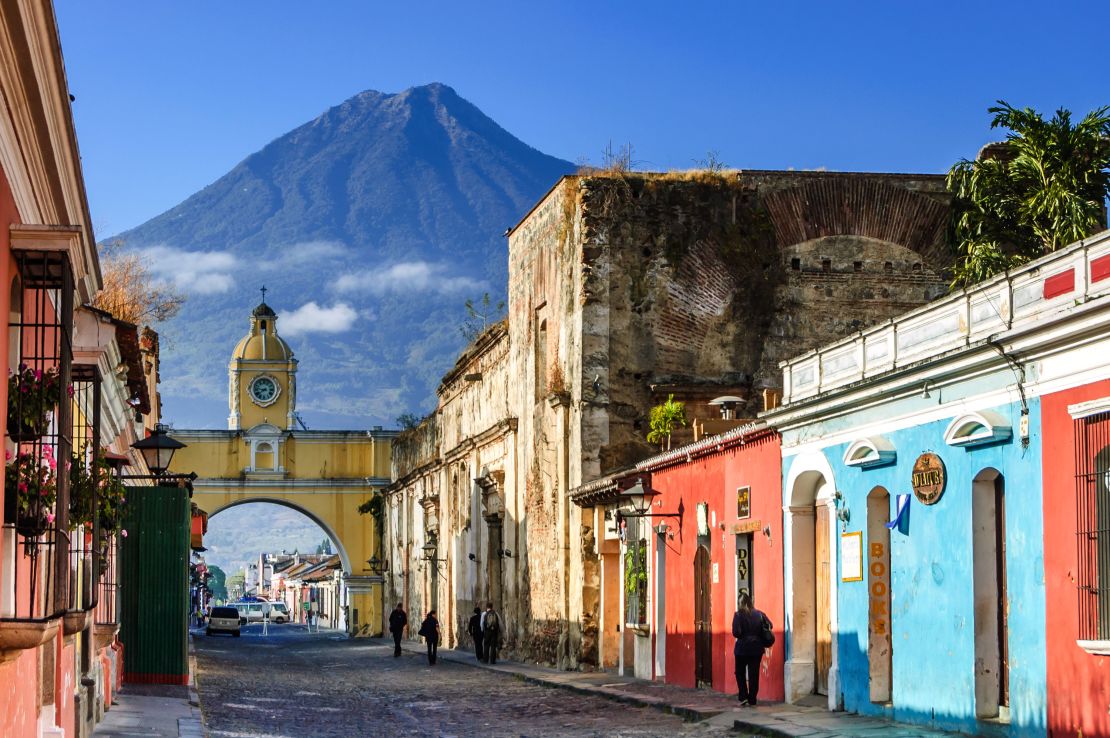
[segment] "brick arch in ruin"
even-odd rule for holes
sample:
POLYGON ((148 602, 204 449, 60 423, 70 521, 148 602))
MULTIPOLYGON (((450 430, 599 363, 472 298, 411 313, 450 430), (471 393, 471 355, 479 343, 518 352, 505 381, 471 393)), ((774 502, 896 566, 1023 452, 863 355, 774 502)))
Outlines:
POLYGON ((826 176, 768 193, 763 200, 773 226, 776 242, 780 248, 832 236, 856 236, 902 246, 916 252, 933 271, 940 272, 951 266, 952 258, 945 247, 945 236, 949 215, 949 206, 940 198, 859 175, 826 176))

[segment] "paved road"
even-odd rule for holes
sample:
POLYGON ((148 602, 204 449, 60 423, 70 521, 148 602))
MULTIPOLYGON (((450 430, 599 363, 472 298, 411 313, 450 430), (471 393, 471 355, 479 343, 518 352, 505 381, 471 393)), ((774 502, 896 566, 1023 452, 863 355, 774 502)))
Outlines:
POLYGON ((686 723, 680 718, 653 709, 632 707, 605 699, 527 683, 511 676, 444 661, 430 668, 424 657, 409 653, 394 659, 391 647, 360 640, 349 640, 331 631, 307 634, 301 625, 270 626, 270 637, 261 637, 260 626, 246 626, 242 637, 196 635, 194 639, 197 658, 197 686, 206 723, 211 738, 282 738, 388 736, 721 736, 731 734, 721 727, 686 723))

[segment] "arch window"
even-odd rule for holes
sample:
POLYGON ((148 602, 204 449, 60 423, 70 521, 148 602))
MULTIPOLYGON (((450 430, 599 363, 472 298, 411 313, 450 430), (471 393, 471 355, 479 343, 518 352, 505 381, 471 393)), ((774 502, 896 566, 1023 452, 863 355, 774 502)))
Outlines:
POLYGON ((949 446, 971 447, 1009 440, 1012 434, 1012 430, 1008 419, 995 412, 987 410, 979 412, 971 413, 959 416, 950 423, 944 435, 945 441, 949 446))
POLYGON ((845 452, 842 462, 847 466, 861 468, 868 468, 893 463, 896 459, 896 454, 893 444, 883 437, 878 436, 859 439, 852 443, 845 452))

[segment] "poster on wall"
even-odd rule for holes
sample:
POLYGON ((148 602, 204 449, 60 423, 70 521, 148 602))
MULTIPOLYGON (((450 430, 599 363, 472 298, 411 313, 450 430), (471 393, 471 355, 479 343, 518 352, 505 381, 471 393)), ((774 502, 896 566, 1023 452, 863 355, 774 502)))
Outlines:
POLYGON ((842 533, 841 541, 842 582, 848 582, 863 581, 862 536, 862 531, 842 533))
POLYGON ((737 488, 737 518, 741 519, 750 517, 750 487, 746 487, 737 488))

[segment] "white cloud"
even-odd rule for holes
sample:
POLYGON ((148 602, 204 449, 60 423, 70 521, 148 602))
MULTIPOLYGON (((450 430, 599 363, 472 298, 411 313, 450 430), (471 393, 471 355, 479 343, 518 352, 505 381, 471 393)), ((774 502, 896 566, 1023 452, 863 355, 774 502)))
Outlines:
POLYGON ((346 303, 338 303, 329 308, 319 306, 315 301, 310 301, 294 311, 281 315, 281 333, 288 335, 301 335, 309 333, 339 333, 351 329, 358 316, 357 311, 346 303))
POLYGON ((294 267, 312 263, 339 259, 350 255, 350 250, 340 242, 323 240, 316 240, 292 244, 281 248, 280 253, 275 259, 262 263, 262 269, 268 271, 281 271, 294 267))
POLYGON ((366 270, 343 275, 335 282, 334 287, 338 292, 363 292, 379 295, 387 293, 416 292, 435 292, 440 294, 481 291, 487 288, 486 282, 465 276, 452 276, 445 265, 421 261, 397 263, 379 270, 366 270))
POLYGON ((238 261, 232 253, 216 251, 188 251, 159 244, 139 251, 149 270, 156 280, 169 283, 183 292, 202 295, 223 293, 233 289, 235 282, 231 272, 238 267, 238 261))

